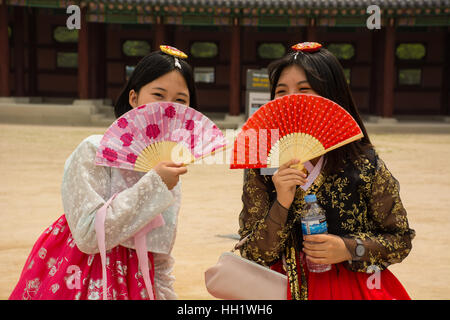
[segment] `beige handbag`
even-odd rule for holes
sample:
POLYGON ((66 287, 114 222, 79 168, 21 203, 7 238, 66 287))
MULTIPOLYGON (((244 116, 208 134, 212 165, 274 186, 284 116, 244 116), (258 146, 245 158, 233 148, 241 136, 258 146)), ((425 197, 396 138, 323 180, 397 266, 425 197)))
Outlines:
POLYGON ((216 265, 206 270, 205 275, 205 282, 208 292, 213 296, 220 299, 231 300, 287 300, 287 277, 280 273, 258 264, 233 253, 233 251, 239 248, 246 241, 248 237, 246 237, 237 244, 231 252, 226 252, 221 255, 216 265))

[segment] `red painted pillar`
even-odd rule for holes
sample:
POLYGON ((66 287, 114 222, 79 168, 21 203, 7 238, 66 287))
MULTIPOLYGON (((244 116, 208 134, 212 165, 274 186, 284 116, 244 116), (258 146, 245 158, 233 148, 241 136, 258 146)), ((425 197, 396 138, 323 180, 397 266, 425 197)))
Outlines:
POLYGON ((29 41, 28 52, 28 91, 27 96, 36 96, 37 92, 37 59, 36 36, 36 30, 38 27, 36 23, 36 10, 33 8, 28 8, 29 12, 28 17, 28 37, 29 41))
POLYGON ((8 8, 4 0, 0 7, 0 96, 10 96, 10 85, 9 81, 10 61, 10 51, 8 33, 8 8))
POLYGON ((385 28, 384 54, 383 77, 383 97, 380 116, 384 118, 390 118, 393 116, 394 104, 394 91, 396 74, 395 63, 395 28, 391 22, 385 28))
POLYGON ((106 47, 107 43, 106 42, 107 28, 108 24, 102 23, 97 25, 98 31, 97 35, 99 40, 97 52, 97 59, 95 63, 97 64, 97 76, 96 81, 98 81, 96 94, 94 98, 100 99, 106 98, 106 86, 107 80, 106 59, 107 51, 106 47))
POLYGON ((230 75, 229 82, 230 86, 229 95, 229 114, 233 116, 239 115, 240 111, 241 81, 241 55, 240 40, 241 40, 239 23, 237 18, 235 18, 233 24, 231 34, 230 57, 230 75))
POLYGON ((161 17, 158 16, 157 18, 157 22, 155 26, 154 39, 154 51, 157 50, 159 50, 159 46, 162 45, 172 45, 168 43, 166 43, 165 36, 165 29, 164 25, 161 20, 161 17))
MULTIPOLYGON (((450 64, 448 59, 444 58, 443 73, 442 79, 441 96, 441 114, 445 116, 450 116, 450 108, 449 104, 450 92, 450 78, 449 74, 450 70, 450 64)), ((450 54, 450 33, 447 32, 443 37, 443 41, 444 57, 448 57, 450 54)))
POLYGON ((15 86, 14 91, 16 97, 25 97, 25 77, 24 56, 24 52, 25 48, 24 43, 24 7, 16 6, 14 9, 14 26, 13 30, 14 52, 14 70, 15 86))
POLYGON ((315 22, 314 17, 312 20, 311 18, 310 24, 311 25, 307 26, 306 33, 306 41, 311 42, 320 42, 318 38, 317 31, 317 27, 315 26, 315 22))
POLYGON ((371 70, 371 77, 369 97, 369 113, 374 116, 378 116, 382 114, 381 113, 383 102, 383 95, 384 85, 383 81, 384 55, 384 30, 371 30, 372 43, 371 70))
POLYGON ((85 7, 81 9, 81 20, 79 33, 78 46, 78 95, 79 99, 89 99, 89 38, 87 18, 86 11, 87 13, 87 8, 85 7))

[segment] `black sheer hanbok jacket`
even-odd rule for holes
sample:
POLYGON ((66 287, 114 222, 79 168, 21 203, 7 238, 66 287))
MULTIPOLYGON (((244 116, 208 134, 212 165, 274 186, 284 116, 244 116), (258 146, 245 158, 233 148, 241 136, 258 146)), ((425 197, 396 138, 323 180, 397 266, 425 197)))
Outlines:
POLYGON ((302 250, 302 237, 300 220, 306 194, 316 194, 319 204, 325 209, 329 233, 340 236, 353 257, 352 261, 343 262, 347 268, 356 272, 366 272, 371 270, 383 270, 392 264, 400 262, 409 254, 415 233, 409 226, 406 212, 399 195, 399 183, 392 175, 375 151, 372 150, 356 161, 345 160, 341 170, 327 176, 323 170, 313 184, 306 192, 298 187, 292 204, 288 210, 280 205, 276 199, 276 192, 271 176, 260 175, 260 169, 249 169, 246 177, 242 194, 243 208, 239 217, 241 239, 249 235, 248 241, 240 248, 242 256, 266 266, 276 263, 284 254, 287 264, 287 273, 291 286, 291 294, 294 299, 307 299, 307 282, 303 271, 298 275, 295 256, 302 250), (364 245, 365 253, 361 258, 355 254, 357 239, 364 245), (299 288, 299 276, 302 280, 299 288))

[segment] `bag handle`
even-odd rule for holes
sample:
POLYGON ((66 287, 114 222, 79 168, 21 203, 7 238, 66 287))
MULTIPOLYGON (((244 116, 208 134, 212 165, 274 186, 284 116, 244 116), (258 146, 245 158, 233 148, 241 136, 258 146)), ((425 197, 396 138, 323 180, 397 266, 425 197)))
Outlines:
POLYGON ((236 251, 237 250, 243 246, 248 239, 252 233, 251 233, 242 239, 237 243, 235 245, 231 251, 232 252, 236 251))

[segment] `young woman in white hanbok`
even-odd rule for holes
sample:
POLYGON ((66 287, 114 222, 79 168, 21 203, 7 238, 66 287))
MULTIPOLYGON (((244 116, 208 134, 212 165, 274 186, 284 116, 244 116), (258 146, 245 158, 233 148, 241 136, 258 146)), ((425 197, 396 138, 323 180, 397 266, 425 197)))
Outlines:
MULTIPOLYGON (((103 135, 93 135, 83 140, 66 161, 62 185, 62 200, 65 213, 42 234, 35 244, 26 262, 17 285, 11 295, 11 299, 176 299, 173 284, 174 278, 172 274, 174 260, 171 254, 175 239, 180 202, 180 191, 179 176, 188 172, 185 166, 171 162, 161 162, 148 172, 144 173, 96 165, 94 157, 103 135), (101 211, 104 215, 104 221, 97 230, 103 230, 105 251, 98 249, 101 242, 95 225, 101 211), (136 248, 134 238, 139 233, 144 236, 146 248, 143 257, 136 248)), ((115 105, 115 116, 119 117, 133 108, 155 101, 171 101, 193 107, 197 106, 192 68, 176 54, 176 50, 164 50, 151 53, 139 62, 115 105)))

